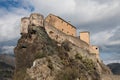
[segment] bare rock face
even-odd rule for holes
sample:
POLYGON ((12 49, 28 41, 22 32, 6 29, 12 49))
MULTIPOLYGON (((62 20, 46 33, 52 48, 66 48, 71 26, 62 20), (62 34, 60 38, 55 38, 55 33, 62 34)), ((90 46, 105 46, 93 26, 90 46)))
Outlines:
POLYGON ((35 60, 33 63, 33 66, 29 69, 27 69, 27 73, 29 74, 32 79, 41 80, 45 80, 43 79, 48 80, 54 80, 55 76, 58 71, 62 71, 60 70, 63 69, 63 64, 61 63, 61 59, 56 55, 52 55, 54 56, 43 57, 45 58, 35 60))
MULTIPOLYGON (((18 43, 14 50, 16 59, 16 66, 15 71, 14 80, 103 80, 102 74, 105 74, 110 75, 111 73, 109 69, 100 61, 96 57, 95 55, 88 53, 90 52, 86 49, 85 48, 86 44, 81 41, 79 41, 80 47, 70 41, 70 39, 64 39, 64 41, 58 42, 55 40, 51 39, 46 30, 45 26, 38 25, 38 24, 33 22, 34 25, 29 24, 31 25, 28 26, 28 33, 22 35, 18 42, 18 43)), ((78 41, 77 38, 73 37, 75 38, 73 40, 71 37, 72 41, 74 40, 78 41)), ((38 17, 34 16, 35 19, 38 19, 38 17)), ((65 36, 64 37, 68 35, 63 34, 61 34, 65 36)), ((39 23, 39 21, 37 22, 39 23)))

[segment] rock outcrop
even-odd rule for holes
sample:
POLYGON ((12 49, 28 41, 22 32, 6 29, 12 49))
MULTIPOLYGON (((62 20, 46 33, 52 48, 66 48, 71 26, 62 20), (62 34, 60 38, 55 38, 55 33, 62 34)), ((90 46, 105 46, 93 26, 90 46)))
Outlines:
MULTIPOLYGON (((47 27, 51 27, 51 25, 50 25, 45 22, 43 26, 37 25, 33 25, 30 23, 28 27, 28 33, 26 33, 22 34, 20 39, 19 40, 17 45, 14 50, 16 59, 16 66, 15 71, 14 80, 105 80, 103 75, 111 75, 111 72, 107 66, 105 66, 95 54, 90 54, 89 50, 88 49, 88 45, 82 41, 77 39, 77 38, 70 36, 67 35, 63 33, 61 37, 65 38, 61 41, 62 40, 55 40, 54 36, 51 37, 48 32, 47 27), (78 44, 71 43, 77 40, 78 44)), ((107 80, 111 80, 110 77, 106 77, 109 79, 107 80)))

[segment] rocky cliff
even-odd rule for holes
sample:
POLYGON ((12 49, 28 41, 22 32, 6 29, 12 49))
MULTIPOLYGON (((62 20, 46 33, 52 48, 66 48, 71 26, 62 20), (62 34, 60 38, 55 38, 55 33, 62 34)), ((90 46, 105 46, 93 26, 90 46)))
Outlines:
MULTIPOLYGON (((92 54, 89 53, 88 49, 86 49, 84 48, 88 46, 80 40, 80 41, 76 38, 65 39, 61 42, 58 42, 58 41, 54 39, 48 34, 47 29, 45 24, 47 24, 47 26, 51 27, 50 25, 45 22, 44 21, 44 25, 42 26, 37 25, 29 24, 28 29, 28 33, 22 34, 20 39, 19 40, 17 45, 14 50, 16 59, 16 65, 14 77, 14 80, 111 80, 111 78, 109 77, 111 74, 111 72, 108 67, 103 64, 97 57, 96 59, 96 55, 92 54), (75 44, 74 44, 70 41, 74 41, 74 40, 79 42, 79 43, 80 47, 75 44), (105 76, 102 75, 107 75, 107 77, 105 76)), ((68 36, 64 34, 62 34, 65 36, 68 36)))

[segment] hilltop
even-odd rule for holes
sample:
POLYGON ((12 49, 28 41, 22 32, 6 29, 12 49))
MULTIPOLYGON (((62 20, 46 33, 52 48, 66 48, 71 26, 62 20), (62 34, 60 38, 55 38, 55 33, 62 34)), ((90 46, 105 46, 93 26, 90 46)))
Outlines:
POLYGON ((57 29, 52 25, 44 21, 43 17, 40 17, 43 15, 37 14, 32 14, 31 17, 33 18, 27 18, 33 21, 28 24, 28 26, 27 33, 21 33, 21 37, 18 41, 18 43, 14 50, 16 59, 16 65, 14 77, 14 80, 111 80, 111 76, 112 74, 109 68, 102 63, 98 55, 91 53, 91 51, 89 49, 89 45, 85 42, 81 40, 76 37, 69 35, 68 35, 57 29), (49 33, 49 29, 50 30, 54 31, 50 33, 57 33, 63 38, 55 38, 54 34, 53 35, 49 33), (40 24, 38 23, 41 22, 40 24))

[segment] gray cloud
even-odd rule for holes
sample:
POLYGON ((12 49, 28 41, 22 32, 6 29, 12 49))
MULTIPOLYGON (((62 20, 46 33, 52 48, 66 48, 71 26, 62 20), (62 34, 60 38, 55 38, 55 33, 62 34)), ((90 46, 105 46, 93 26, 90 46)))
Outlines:
MULTIPOLYGON (((32 12, 37 12, 43 14, 46 16, 50 13, 52 13, 61 17, 67 21, 69 21, 74 25, 77 27, 77 32, 85 30, 87 30, 91 32, 91 43, 99 46, 102 53, 114 53, 120 55, 120 48, 119 50, 120 44, 120 21, 120 0, 49 0, 30 0, 22 0, 24 1, 22 5, 27 6, 31 5, 34 7, 34 11, 32 12)), ((0 15, 4 15, 0 20, 0 30, 2 30, 0 33, 0 42, 4 41, 5 40, 11 40, 16 38, 20 36, 19 33, 19 26, 20 18, 24 16, 28 16, 31 13, 30 10, 26 10, 21 8, 11 8, 12 12, 9 12, 4 9, 0 9, 0 15)))
POLYGON ((1 17, 0 15, 1 19, 0 17, 0 31, 1 29, 0 34, 0 42, 11 40, 19 37, 20 36, 19 32, 20 34, 20 23, 21 17, 25 16, 26 14, 26 17, 28 13, 28 15, 31 13, 25 10, 20 8, 21 9, 17 8, 12 8, 12 11, 11 12, 4 10, 6 9, 1 9, 0 12, 1 17), (5 12, 2 12, 3 11, 5 12))
POLYGON ((14 53, 13 50, 15 46, 3 46, 1 49, 1 53, 9 54, 13 54, 14 53))

